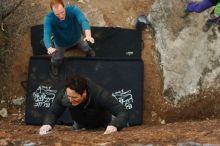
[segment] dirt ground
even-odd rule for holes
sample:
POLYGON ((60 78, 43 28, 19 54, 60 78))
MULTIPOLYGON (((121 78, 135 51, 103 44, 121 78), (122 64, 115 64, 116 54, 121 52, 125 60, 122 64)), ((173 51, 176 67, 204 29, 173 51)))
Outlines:
POLYGON ((200 144, 211 144, 208 146, 218 146, 220 141, 220 129, 218 128, 220 124, 219 120, 214 120, 210 121, 209 120, 201 122, 186 122, 172 123, 164 125, 160 125, 148 126, 146 125, 127 128, 123 129, 123 131, 109 135, 103 135, 104 129, 97 130, 91 131, 73 131, 70 127, 62 126, 56 126, 53 131, 49 134, 41 137, 38 133, 39 126, 29 126, 22 124, 21 125, 15 122, 4 123, 0 122, 1 126, 0 131, 0 145, 15 145, 15 146, 27 144, 31 145, 54 146, 78 146, 80 145, 91 146, 95 145, 100 146, 109 146, 113 145, 120 146, 128 145, 133 146, 159 145, 163 146, 164 145, 172 146, 176 145, 183 146, 200 146, 200 144))
MULTIPOLYGON (((49 6, 46 0, 33 0, 31 1, 25 0, 19 8, 3 22, 7 34, 10 39, 8 49, 5 55, 7 59, 1 62, 0 87, 0 99, 7 102, 1 102, 0 108, 7 108, 9 117, 5 118, 0 117, 0 145, 22 145, 26 144, 33 145, 53 145, 57 146, 76 145, 138 145, 156 144, 165 145, 175 145, 179 144, 192 145, 197 143, 206 144, 220 144, 220 123, 218 119, 220 116, 220 99, 215 97, 220 97, 217 92, 208 90, 201 93, 198 98, 192 97, 191 101, 180 104, 183 106, 174 105, 164 98, 162 94, 163 78, 157 60, 157 54, 154 48, 154 41, 153 30, 149 28, 143 31, 144 49, 142 52, 142 57, 144 64, 144 106, 143 125, 124 129, 123 131, 110 135, 102 135, 104 129, 93 131, 72 131, 69 127, 63 126, 59 126, 55 127, 54 131, 48 135, 44 136, 38 135, 39 126, 26 125, 24 122, 24 105, 19 106, 15 106, 10 102, 12 99, 25 96, 25 91, 20 84, 23 81, 27 80, 29 58, 32 54, 30 39, 30 27, 38 24, 42 24, 44 15, 49 11, 49 6)), ((76 2, 74 3, 87 12, 87 3, 101 11, 107 26, 118 26, 126 28, 135 28, 128 19, 133 19, 142 14, 147 14, 153 2, 152 0, 113 0, 109 1, 99 0, 84 0, 86 3, 76 2)), ((95 22, 90 15, 88 17, 92 26, 95 22)), ((77 55, 74 51, 71 55, 77 55)))

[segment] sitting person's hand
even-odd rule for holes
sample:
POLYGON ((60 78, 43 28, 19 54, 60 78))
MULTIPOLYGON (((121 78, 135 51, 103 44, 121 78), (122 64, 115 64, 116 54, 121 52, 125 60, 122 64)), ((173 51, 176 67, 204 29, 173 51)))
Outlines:
POLYGON ((39 134, 42 135, 48 134, 48 133, 52 128, 52 126, 48 125, 44 125, 40 127, 42 128, 39 129, 39 134))
POLYGON ((48 48, 47 53, 49 54, 53 54, 56 50, 57 49, 50 47, 52 48, 48 48))
POLYGON ((109 134, 115 132, 117 132, 117 127, 111 125, 107 126, 107 127, 104 133, 105 134, 109 134))
POLYGON ((86 37, 85 36, 84 41, 89 41, 87 42, 94 43, 95 42, 93 37, 89 36, 90 37, 86 37))

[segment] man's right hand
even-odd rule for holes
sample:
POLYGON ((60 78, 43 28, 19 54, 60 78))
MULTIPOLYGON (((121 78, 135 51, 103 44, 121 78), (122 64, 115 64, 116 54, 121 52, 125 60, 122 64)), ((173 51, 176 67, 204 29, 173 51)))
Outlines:
POLYGON ((48 134, 48 133, 52 128, 52 126, 50 125, 45 125, 41 126, 41 128, 39 130, 39 134, 42 135, 48 134))
POLYGON ((105 134, 110 134, 114 132, 117 132, 117 127, 110 125, 108 125, 104 133, 105 134))
POLYGON ((53 54, 56 50, 56 48, 53 48, 51 47, 47 49, 47 53, 49 54, 53 54))

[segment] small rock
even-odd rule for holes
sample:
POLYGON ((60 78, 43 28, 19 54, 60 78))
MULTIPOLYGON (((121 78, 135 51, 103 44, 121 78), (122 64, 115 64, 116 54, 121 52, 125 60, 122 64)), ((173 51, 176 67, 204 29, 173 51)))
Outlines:
POLYGON ((22 114, 21 116, 20 114, 17 118, 18 120, 22 120, 23 118, 22 114))
POLYGON ((152 40, 153 39, 151 35, 148 35, 147 38, 148 40, 152 40))
POLYGON ((7 140, 5 139, 1 139, 0 141, 0 145, 3 146, 7 146, 8 144, 7 140))
POLYGON ((150 32, 150 29, 145 29, 146 32, 150 32))
POLYGON ((5 103, 6 101, 5 100, 1 100, 1 104, 5 103))
POLYGON ((109 145, 109 142, 104 142, 106 143, 99 143, 96 145, 100 146, 104 146, 109 145))
POLYGON ((158 114, 154 111, 151 112, 152 117, 156 117, 157 115, 158 114))
POLYGON ((18 116, 20 114, 14 113, 10 114, 13 116, 18 116))
POLYGON ((55 146, 62 146, 62 143, 55 143, 55 146))
POLYGON ((6 118, 8 115, 7 109, 6 108, 2 108, 0 111, 0 115, 4 118, 6 118))
POLYGON ((78 0, 79 3, 81 3, 85 4, 84 0, 78 0))
POLYGON ((130 25, 134 26, 135 24, 135 19, 131 16, 126 19, 126 20, 130 25))
POLYGON ((34 7, 35 5, 35 3, 31 3, 31 7, 34 7))
POLYGON ((186 143, 178 143, 177 146, 201 146, 203 145, 198 143, 192 142, 188 142, 186 143))
POLYGON ((22 146, 36 146, 36 144, 32 142, 28 143, 27 143, 22 146))
POLYGON ((154 111, 151 112, 152 119, 150 120, 155 121, 157 120, 157 113, 154 111))
POLYGON ((12 99, 12 103, 15 105, 22 105, 24 102, 24 97, 18 97, 20 98, 12 99))
POLYGON ((165 125, 163 124, 166 124, 165 120, 163 120, 162 119, 161 124, 165 125))

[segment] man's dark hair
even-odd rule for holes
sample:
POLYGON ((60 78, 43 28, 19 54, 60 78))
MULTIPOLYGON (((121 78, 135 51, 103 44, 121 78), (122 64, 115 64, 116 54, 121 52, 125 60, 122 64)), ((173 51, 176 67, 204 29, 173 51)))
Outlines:
POLYGON ((65 88, 69 88, 73 90, 79 94, 82 95, 85 90, 87 90, 87 83, 86 79, 78 75, 74 75, 69 77, 65 80, 65 88))

